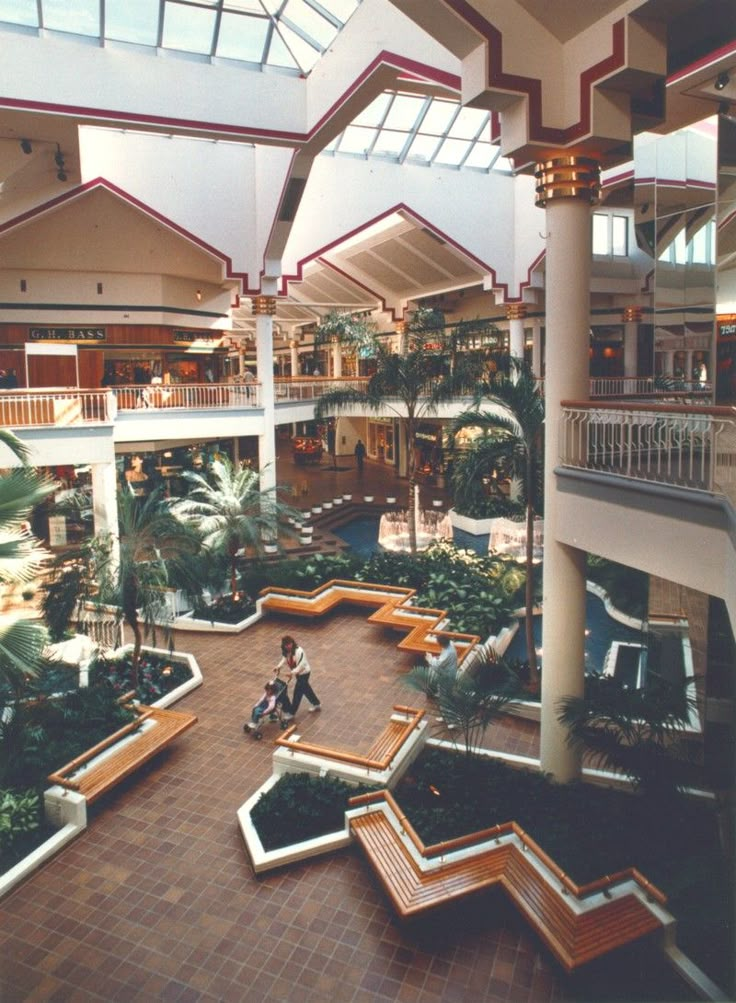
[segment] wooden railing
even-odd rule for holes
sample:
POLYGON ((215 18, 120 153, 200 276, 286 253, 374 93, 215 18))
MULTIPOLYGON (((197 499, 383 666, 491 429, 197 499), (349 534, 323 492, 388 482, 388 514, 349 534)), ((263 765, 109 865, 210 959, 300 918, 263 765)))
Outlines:
POLYGON ((375 741, 366 755, 360 755, 290 738, 298 727, 294 724, 275 740, 275 744, 290 751, 344 763, 368 770, 382 772, 390 768, 394 760, 424 717, 424 711, 395 704, 393 711, 404 716, 407 720, 399 721, 390 721, 375 741))

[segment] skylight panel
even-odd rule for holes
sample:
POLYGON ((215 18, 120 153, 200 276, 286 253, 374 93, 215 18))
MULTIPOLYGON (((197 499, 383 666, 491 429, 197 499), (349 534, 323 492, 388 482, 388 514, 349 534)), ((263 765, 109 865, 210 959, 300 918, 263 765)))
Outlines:
POLYGON ((358 0, 319 0, 319 5, 332 14, 344 24, 355 11, 359 5, 358 0))
POLYGON ((360 154, 366 154, 371 147, 375 136, 375 130, 351 125, 347 127, 341 138, 339 146, 339 152, 343 153, 360 154))
POLYGON ((413 127, 425 103, 426 98, 399 94, 394 99, 384 122, 385 128, 408 131, 413 127))
POLYGON ((277 29, 292 56, 304 72, 308 72, 318 60, 320 56, 320 50, 305 40, 281 20, 277 29))
POLYGON ((459 166, 463 161, 470 148, 471 143, 467 141, 447 138, 443 143, 435 158, 435 163, 455 166, 459 166))
POLYGON ((429 163, 433 158, 435 152, 439 144, 439 140, 437 136, 417 134, 414 138, 405 158, 409 160, 417 160, 429 163))
POLYGON ((387 92, 383 92, 365 109, 357 115, 353 122, 354 125, 377 127, 382 123, 391 99, 391 95, 387 92))
POLYGON ((43 17, 44 27, 51 30, 63 31, 85 36, 100 37, 100 7, 99 0, 43 0, 43 17))
POLYGON ((228 9, 258 14, 264 16, 264 5, 258 0, 225 0, 224 4, 228 9))
POLYGON ((384 129, 379 133, 373 148, 372 152, 377 155, 384 156, 393 156, 398 157, 402 152, 407 142, 408 137, 407 133, 384 129))
POLYGON ((428 133, 439 136, 444 134, 449 126, 457 109, 457 104, 446 101, 441 101, 434 98, 421 123, 421 132, 428 133))
POLYGON ((38 10, 36 0, 0 0, 0 21, 27 26, 38 27, 38 10))
POLYGON ((156 46, 158 39, 159 11, 160 7, 158 0, 106 0, 105 11, 105 29, 106 37, 116 40, 152 46, 156 46))
POLYGON ((486 111, 469 108, 461 108, 457 117, 452 124, 448 132, 448 137, 459 139, 474 139, 484 124, 490 122, 490 114, 486 111))
POLYGON ((280 34, 275 30, 272 29, 267 51, 265 55, 264 62, 272 66, 292 68, 298 69, 299 66, 294 56, 289 50, 280 34))
POLYGON ((216 15, 214 10, 178 3, 167 2, 165 7, 162 43, 164 47, 184 51, 209 55, 212 51, 216 15))
POLYGON ((216 54, 221 57, 261 63, 264 57, 264 52, 269 30, 270 22, 263 17, 258 18, 246 15, 223 12, 219 31, 216 54))
POLYGON ((287 0, 282 16, 310 38, 317 42, 322 50, 333 41, 335 34, 335 27, 325 18, 303 0, 287 0))
POLYGON ((498 154, 498 149, 489 143, 481 142, 476 142, 472 148, 464 161, 463 166, 479 169, 488 170, 493 165, 494 159, 498 154))

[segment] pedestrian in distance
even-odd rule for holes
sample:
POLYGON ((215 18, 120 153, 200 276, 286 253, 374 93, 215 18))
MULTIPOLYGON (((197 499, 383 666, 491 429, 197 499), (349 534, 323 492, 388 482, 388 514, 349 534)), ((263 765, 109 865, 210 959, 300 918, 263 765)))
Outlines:
POLYGON ((366 453, 366 448, 361 438, 359 438, 356 444, 354 451, 358 473, 363 473, 364 461, 366 453))

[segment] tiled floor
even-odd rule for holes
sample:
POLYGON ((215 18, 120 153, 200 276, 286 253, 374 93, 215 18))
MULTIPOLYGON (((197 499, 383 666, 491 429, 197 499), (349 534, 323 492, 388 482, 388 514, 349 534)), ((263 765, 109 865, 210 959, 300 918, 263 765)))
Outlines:
MULTIPOLYGON (((411 704, 419 698, 402 683, 413 659, 396 651, 397 635, 367 623, 364 612, 339 612, 319 622, 269 617, 241 635, 179 634, 176 645, 195 654, 203 670, 205 684, 178 705, 199 715, 199 723, 156 761, 108 796, 94 812, 87 832, 0 902, 0 1001, 31 1000, 85 1001, 90 1000, 257 1000, 314 1003, 529 1001, 616 999, 681 999, 649 950, 634 949, 573 979, 566 978, 500 891, 409 925, 400 925, 358 851, 353 849, 257 878, 252 874, 236 820, 236 808, 271 774, 271 732, 259 743, 243 735, 242 725, 277 660, 280 635, 292 632, 307 650, 314 667, 313 684, 325 707, 321 714, 300 713, 298 723, 304 736, 359 750, 367 749, 396 702, 411 704), (636 985, 639 972, 660 987, 656 995, 636 985)), ((492 745, 524 755, 537 754, 538 730, 534 724, 510 720, 492 729, 492 745)))

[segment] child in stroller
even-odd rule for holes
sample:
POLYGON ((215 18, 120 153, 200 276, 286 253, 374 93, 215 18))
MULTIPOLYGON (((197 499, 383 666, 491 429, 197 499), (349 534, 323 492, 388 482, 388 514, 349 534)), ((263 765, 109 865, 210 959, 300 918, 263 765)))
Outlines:
POLYGON ((245 724, 243 729, 246 733, 250 732, 254 738, 260 740, 262 736, 262 729, 265 721, 277 721, 282 728, 286 727, 291 715, 289 714, 290 708, 287 692, 287 684, 277 677, 265 684, 263 694, 259 700, 253 707, 251 713, 251 720, 245 724))

